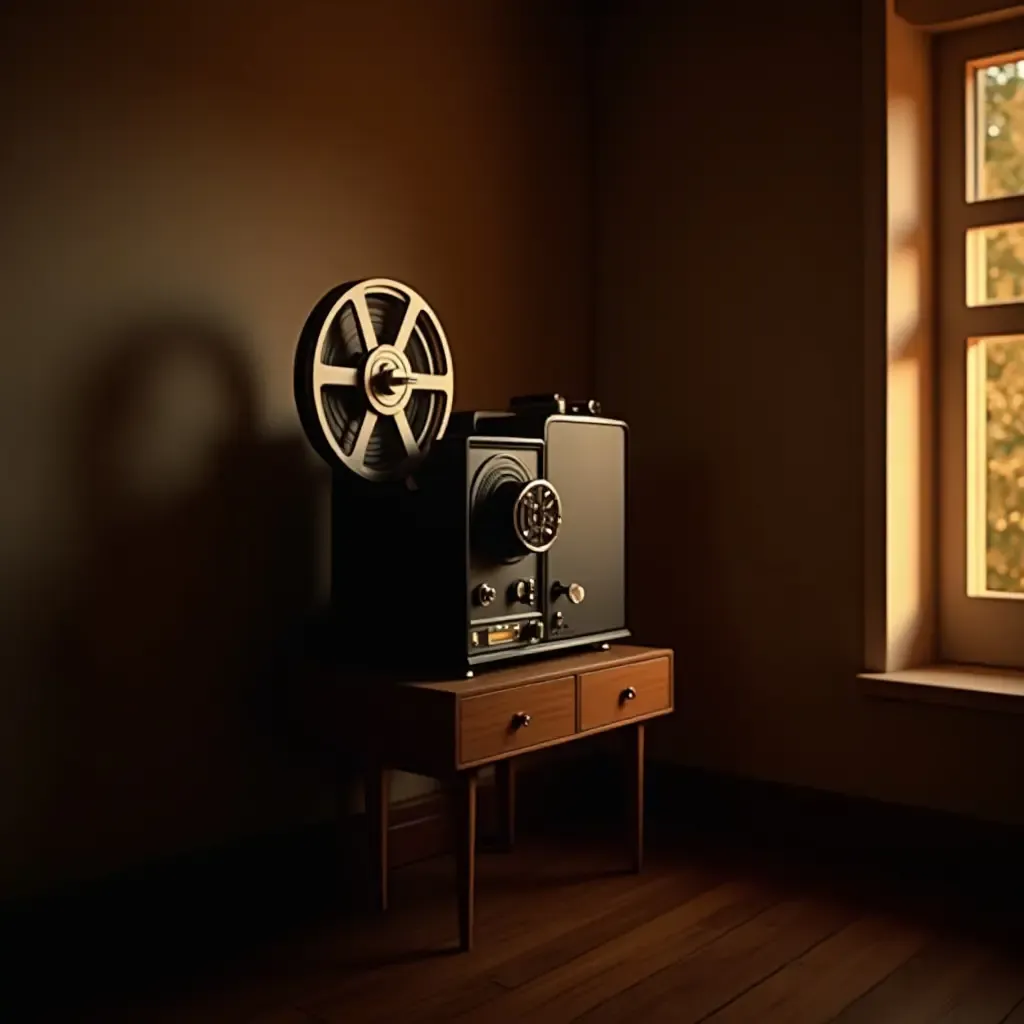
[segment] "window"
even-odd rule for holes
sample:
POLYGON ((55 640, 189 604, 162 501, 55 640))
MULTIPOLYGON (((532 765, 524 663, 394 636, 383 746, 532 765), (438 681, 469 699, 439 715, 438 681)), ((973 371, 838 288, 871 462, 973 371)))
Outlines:
POLYGON ((937 37, 935 49, 936 86, 937 304, 938 321, 939 631, 941 660, 1024 667, 1024 18, 937 37))

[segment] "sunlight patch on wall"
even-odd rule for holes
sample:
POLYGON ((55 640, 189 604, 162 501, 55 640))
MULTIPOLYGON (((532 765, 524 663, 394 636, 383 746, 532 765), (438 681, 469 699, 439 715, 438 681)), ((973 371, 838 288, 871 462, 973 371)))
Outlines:
POLYGON ((888 371, 887 430, 887 654, 888 668, 905 667, 912 658, 925 613, 925 596, 922 592, 921 567, 925 553, 922 549, 921 469, 919 427, 921 416, 921 366, 916 360, 902 359, 891 363, 888 371))
POLYGON ((890 79, 890 92, 887 103, 887 196, 889 212, 888 226, 890 246, 897 240, 912 235, 921 221, 921 190, 920 185, 921 137, 920 133, 921 105, 912 96, 893 94, 893 84, 890 79))
POLYGON ((913 347, 922 319, 921 296, 924 285, 921 279, 921 255, 915 247, 905 245, 895 249, 890 242, 888 273, 887 302, 887 346, 889 362, 895 362, 914 355, 909 350, 913 347))
POLYGON ((887 44, 887 187, 888 216, 887 285, 886 584, 886 668, 896 670, 932 661, 934 650, 933 488, 931 467, 933 383, 931 321, 931 148, 930 41, 895 15, 890 2, 887 44))

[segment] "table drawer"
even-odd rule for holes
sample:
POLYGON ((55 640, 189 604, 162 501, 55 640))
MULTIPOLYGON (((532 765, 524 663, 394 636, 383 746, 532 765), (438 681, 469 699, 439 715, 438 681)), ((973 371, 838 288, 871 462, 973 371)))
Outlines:
POLYGON ((580 674, 580 730, 587 730, 614 724, 628 719, 671 709, 672 695, 669 658, 657 658, 648 661, 580 674))
POLYGON ((524 749, 571 736, 575 731, 576 710, 575 697, 575 676, 570 676, 491 693, 462 698, 459 705, 459 761, 466 764, 524 749))

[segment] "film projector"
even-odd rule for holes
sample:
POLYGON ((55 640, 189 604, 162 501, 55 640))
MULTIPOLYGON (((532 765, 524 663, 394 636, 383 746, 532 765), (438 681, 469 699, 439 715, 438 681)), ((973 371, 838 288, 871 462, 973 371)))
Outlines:
POLYGON ((626 424, 603 416, 595 400, 572 403, 557 395, 517 397, 504 412, 453 412, 454 372, 449 346, 437 315, 416 291, 392 279, 370 279, 336 286, 317 303, 303 327, 296 352, 294 385, 297 406, 307 439, 331 467, 331 604, 327 643, 342 662, 383 664, 420 673, 469 673, 486 665, 625 638, 626 424))

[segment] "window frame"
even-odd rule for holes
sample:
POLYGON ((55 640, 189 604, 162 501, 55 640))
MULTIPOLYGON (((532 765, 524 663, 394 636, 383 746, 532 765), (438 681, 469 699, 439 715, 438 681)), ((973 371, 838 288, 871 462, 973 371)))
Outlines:
POLYGON ((968 447, 977 441, 977 415, 972 423, 968 412, 976 412, 977 398, 968 393, 970 339, 1024 334, 1024 302, 968 306, 968 229, 1024 221, 1024 196, 968 202, 968 187, 975 173, 966 139, 976 120, 968 84, 971 63, 1024 50, 1024 17, 938 35, 934 48, 936 249, 937 427, 938 653, 941 661, 1024 669, 1024 595, 969 594, 969 570, 980 533, 969 498, 968 447))

